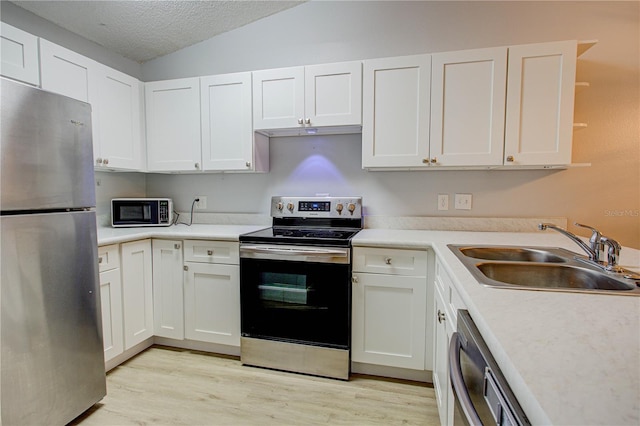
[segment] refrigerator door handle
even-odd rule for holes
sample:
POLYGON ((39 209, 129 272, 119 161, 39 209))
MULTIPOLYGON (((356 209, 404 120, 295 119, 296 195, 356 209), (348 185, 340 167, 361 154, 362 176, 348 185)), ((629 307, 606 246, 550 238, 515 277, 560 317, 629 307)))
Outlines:
POLYGON ((459 332, 454 332, 451 338, 449 346, 449 374, 454 395, 454 399, 458 402, 462 412, 465 417, 468 424, 474 426, 483 426, 482 422, 472 402, 469 394, 466 388, 462 373, 460 359, 460 353, 462 349, 462 342, 459 332))

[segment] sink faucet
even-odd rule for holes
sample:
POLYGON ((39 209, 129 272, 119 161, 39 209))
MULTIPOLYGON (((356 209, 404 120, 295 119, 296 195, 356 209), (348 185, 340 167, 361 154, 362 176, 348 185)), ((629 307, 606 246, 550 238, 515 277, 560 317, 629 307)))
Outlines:
POLYGON ((621 246, 616 240, 602 235, 600 231, 590 226, 577 223, 573 223, 577 226, 589 229, 592 233, 589 246, 577 236, 562 228, 550 223, 540 223, 537 228, 543 231, 548 228, 556 230, 569 238, 581 247, 588 255, 589 261, 609 271, 616 272, 620 272, 621 268, 617 267, 621 246), (600 253, 607 246, 606 257, 606 264, 601 262, 600 253))
MULTIPOLYGON (((557 231, 569 238, 577 244, 588 254, 589 260, 595 262, 599 262, 599 249, 593 247, 596 240, 598 245, 600 245, 601 234, 598 232, 599 236, 595 236, 595 231, 592 235, 590 241, 592 245, 591 247, 588 245, 577 236, 566 230, 551 223, 541 223, 537 226, 539 230, 543 231, 549 228, 557 231)), ((584 226, 579 224, 575 224, 579 226, 584 226)))

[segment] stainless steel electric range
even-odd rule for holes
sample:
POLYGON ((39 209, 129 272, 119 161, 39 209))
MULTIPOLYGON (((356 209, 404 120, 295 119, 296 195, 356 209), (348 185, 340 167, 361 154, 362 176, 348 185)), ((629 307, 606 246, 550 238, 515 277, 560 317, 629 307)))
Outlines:
POLYGON ((244 364, 348 380, 350 369, 351 303, 351 238, 362 229, 362 197, 273 197, 271 204, 272 227, 240 236, 241 330, 241 360, 244 364))

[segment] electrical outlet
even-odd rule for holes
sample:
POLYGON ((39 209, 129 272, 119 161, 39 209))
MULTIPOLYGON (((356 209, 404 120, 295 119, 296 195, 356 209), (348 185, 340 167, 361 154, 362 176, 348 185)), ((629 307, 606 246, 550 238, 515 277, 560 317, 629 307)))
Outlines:
POLYGON ((438 194, 437 202, 438 204, 438 210, 448 210, 449 208, 449 195, 447 194, 438 194))
POLYGON ((460 210, 471 210, 472 206, 472 194, 455 194, 455 209, 460 210))
POLYGON ((200 200, 196 202, 194 208, 198 210, 202 210, 207 208, 207 196, 201 196, 203 195, 194 197, 199 199, 200 200))

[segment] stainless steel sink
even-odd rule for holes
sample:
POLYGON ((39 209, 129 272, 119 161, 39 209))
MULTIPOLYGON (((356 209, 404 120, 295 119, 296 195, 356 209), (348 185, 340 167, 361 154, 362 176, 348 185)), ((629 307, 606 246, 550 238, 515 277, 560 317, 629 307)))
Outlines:
POLYGON ((450 245, 448 246, 479 282, 483 285, 492 287, 547 291, 582 292, 640 296, 640 277, 627 278, 622 274, 610 273, 581 261, 582 256, 564 249, 548 247, 488 246, 450 245))
MULTIPOLYGON (((459 251, 466 256, 479 259, 505 261, 543 262, 559 263, 566 262, 566 258, 548 250, 514 247, 504 247, 490 246, 474 247, 460 247, 459 251)), ((556 249, 558 252, 560 249, 556 249)))

